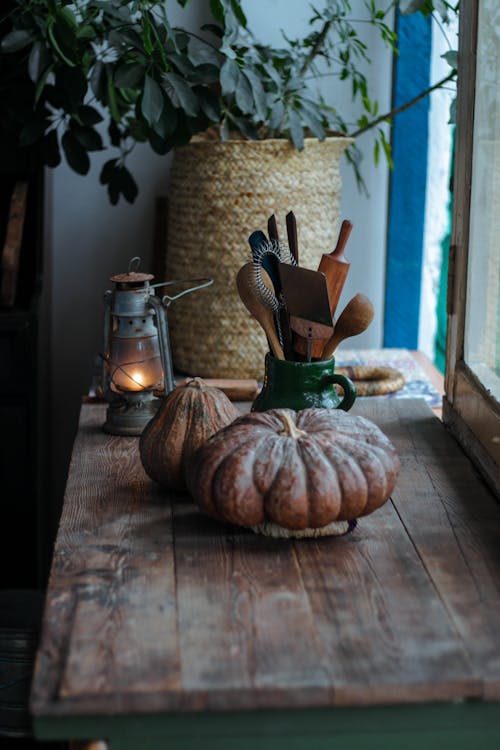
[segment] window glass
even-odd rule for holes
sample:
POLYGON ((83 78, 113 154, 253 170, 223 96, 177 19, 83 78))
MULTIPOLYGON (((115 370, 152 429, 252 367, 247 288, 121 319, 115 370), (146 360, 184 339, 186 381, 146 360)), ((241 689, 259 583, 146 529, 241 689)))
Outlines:
POLYGON ((500 400, 500 158, 500 2, 496 0, 481 0, 479 7, 476 88, 473 143, 473 162, 469 248, 468 285, 465 337, 465 358, 468 365, 497 400, 500 400))

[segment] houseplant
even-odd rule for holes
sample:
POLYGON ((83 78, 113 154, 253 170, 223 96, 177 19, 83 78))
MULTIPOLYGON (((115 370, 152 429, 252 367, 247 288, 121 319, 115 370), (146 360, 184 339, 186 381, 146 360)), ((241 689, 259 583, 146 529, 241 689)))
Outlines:
MULTIPOLYGON (((288 138, 301 150, 306 132, 322 140, 327 134, 358 136, 368 129, 377 128, 374 159, 383 151, 390 159, 390 146, 380 125, 395 113, 379 114, 377 102, 371 100, 362 65, 370 56, 351 17, 350 0, 325 0, 321 10, 311 9, 308 34, 299 39, 283 39, 283 47, 275 48, 258 43, 248 27, 240 0, 209 0, 214 22, 203 26, 199 33, 171 26, 164 0, 11 0, 1 18, 0 91, 4 104, 0 125, 0 153, 4 163, 20 158, 37 159, 54 168, 60 161, 62 152, 72 170, 85 175, 90 167, 90 153, 105 148, 100 123, 107 124, 106 140, 118 153, 102 168, 101 183, 106 184, 111 202, 116 203, 121 196, 133 202, 138 189, 125 163, 135 143, 148 141, 153 149, 161 154, 190 141, 193 135, 211 127, 223 143, 235 132, 248 139, 288 138), (350 86, 363 111, 352 127, 339 112, 309 85, 320 73, 319 62, 350 86)), ((367 22, 375 26, 386 43, 396 50, 397 41, 386 20, 391 4, 382 9, 375 0, 365 0, 367 22)), ((439 13, 443 19, 452 7, 446 0, 401 0, 402 12, 439 13)), ((450 54, 451 73, 431 88, 437 88, 455 77, 455 58, 450 54)), ((347 154, 357 171, 359 154, 354 145, 347 154)), ((177 0, 184 7, 189 0, 177 0)))
MULTIPOLYGON (((18 147, 27 155, 55 167, 63 155, 72 169, 84 175, 89 169, 90 155, 108 140, 117 153, 104 164, 100 178, 114 204, 122 197, 132 203, 138 191, 126 159, 136 142, 147 141, 158 153, 177 152, 172 177, 178 202, 169 209, 174 219, 169 229, 168 278, 181 278, 195 273, 213 276, 216 282, 200 299, 181 300, 169 314, 176 367, 196 375, 260 376, 266 343, 241 309, 232 283, 244 252, 244 237, 274 210, 281 215, 292 206, 297 216, 304 248, 302 263, 312 265, 315 257, 307 254, 332 245, 336 231, 340 184, 338 161, 351 133, 343 116, 311 88, 311 81, 331 69, 348 85, 363 110, 351 130, 356 137, 369 128, 377 129, 374 157, 391 152, 381 125, 386 118, 371 99, 361 65, 369 55, 350 16, 349 0, 326 0, 321 11, 311 10, 310 27, 303 39, 285 39, 281 48, 262 45, 252 36, 239 0, 211 0, 213 21, 198 32, 172 27, 161 0, 91 0, 61 4, 50 0, 17 0, 5 20, 0 72, 5 105, 0 142, 6 159, 18 147), (239 177, 236 184, 227 181, 226 163, 248 165, 248 151, 261 154, 271 148, 267 161, 256 161, 256 171, 239 177), (227 191, 214 197, 199 189, 204 176, 194 170, 206 167, 205 183, 215 182, 207 160, 218 150, 219 183, 227 191), (212 133, 214 147, 192 143, 197 134, 212 133), (187 153, 198 148, 180 181, 177 166, 188 162, 187 153), (316 150, 320 141, 333 153, 326 158, 316 150), (328 175, 310 171, 329 162, 328 175), (276 171, 296 162, 284 179, 276 171), (181 224, 179 220, 189 198, 189 214, 181 224), (201 256, 199 227, 205 227, 201 256), (294 189, 303 185, 303 197, 294 189)), ((367 1, 366 19, 392 48, 397 43, 376 3, 367 1)), ((346 154, 359 175, 358 152, 354 143, 346 154)), ((429 12, 434 6, 427 0, 413 5, 429 12)))

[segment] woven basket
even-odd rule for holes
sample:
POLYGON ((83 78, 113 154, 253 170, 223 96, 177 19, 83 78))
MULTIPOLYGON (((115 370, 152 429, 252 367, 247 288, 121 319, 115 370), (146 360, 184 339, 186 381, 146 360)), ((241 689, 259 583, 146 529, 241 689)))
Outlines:
POLYGON ((293 209, 298 223, 300 264, 310 268, 316 268, 322 253, 332 251, 336 241, 339 225, 339 202, 341 183, 339 168, 340 156, 350 142, 348 138, 308 139, 300 153, 286 140, 275 139, 260 141, 233 140, 223 143, 197 138, 176 151, 170 175, 166 277, 173 280, 207 275, 215 280, 212 286, 176 301, 169 310, 169 326, 175 368, 189 374, 209 377, 262 378, 267 344, 265 336, 257 322, 247 312, 237 294, 235 280, 238 269, 251 258, 247 238, 256 228, 266 231, 267 219, 272 213, 276 213, 281 240, 286 242, 285 215, 293 209))

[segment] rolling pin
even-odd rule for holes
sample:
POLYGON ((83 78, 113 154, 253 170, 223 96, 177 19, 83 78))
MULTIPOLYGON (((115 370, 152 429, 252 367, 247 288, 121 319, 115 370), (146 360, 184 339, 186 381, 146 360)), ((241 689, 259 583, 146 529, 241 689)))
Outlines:
MULTIPOLYGON (((218 388, 224 392, 231 401, 253 401, 257 394, 259 389, 258 380, 248 379, 235 379, 203 378, 203 382, 212 387, 218 388)), ((176 383, 176 385, 183 385, 193 378, 186 378, 176 383)))
MULTIPOLYGON (((354 224, 347 220, 343 220, 336 246, 332 253, 328 254, 323 254, 318 269, 321 272, 325 275, 329 298, 332 317, 333 320, 343 288, 350 266, 350 262, 345 259, 344 252, 345 248, 354 224)), ((327 341, 326 339, 316 339, 312 345, 312 358, 317 359, 322 357, 323 349, 327 341)), ((302 355, 306 355, 306 345, 302 340, 294 344, 295 351, 302 355)))

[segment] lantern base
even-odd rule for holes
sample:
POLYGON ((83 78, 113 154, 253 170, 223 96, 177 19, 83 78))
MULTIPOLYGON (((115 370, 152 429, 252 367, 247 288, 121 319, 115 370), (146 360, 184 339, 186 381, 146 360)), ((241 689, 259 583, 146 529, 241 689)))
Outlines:
POLYGON ((155 414, 159 406, 160 400, 154 396, 152 392, 146 391, 142 391, 138 393, 120 394, 115 394, 108 407, 106 417, 106 421, 103 426, 103 430, 109 434, 127 436, 140 436, 146 425, 152 418, 155 414))

